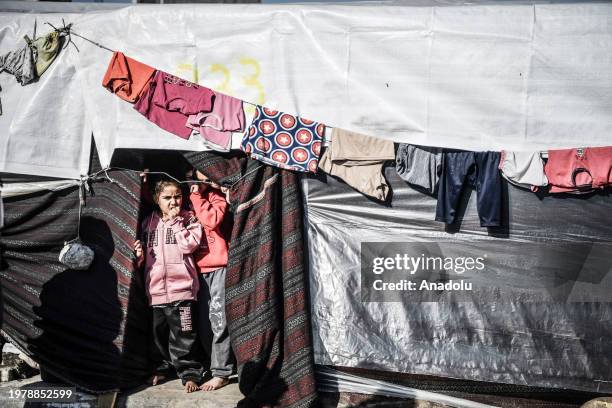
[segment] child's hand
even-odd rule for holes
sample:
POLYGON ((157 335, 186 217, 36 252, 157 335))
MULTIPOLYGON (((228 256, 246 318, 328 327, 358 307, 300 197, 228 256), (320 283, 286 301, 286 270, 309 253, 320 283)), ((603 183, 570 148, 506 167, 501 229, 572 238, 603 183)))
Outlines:
POLYGON ((205 182, 200 184, 205 188, 209 186, 207 185, 211 185, 214 186, 215 184, 205 175, 199 171, 196 170, 195 174, 197 179, 198 180, 203 182, 205 182))
POLYGON ((148 174, 149 168, 147 168, 143 169, 143 172, 139 173, 139 175, 141 178, 142 183, 147 183, 148 179, 148 174))
POLYGON ((175 218, 180 214, 181 208, 177 206, 173 207, 168 210, 168 216, 170 220, 174 219, 175 218))
POLYGON ((228 187, 221 187, 220 189, 221 191, 225 196, 226 201, 229 205, 230 201, 230 191, 228 187))
POLYGON ((205 183, 200 183, 200 192, 204 192, 207 188, 211 187, 213 188, 222 190, 223 188, 218 184, 212 181, 205 175, 199 171, 195 170, 194 174, 198 181, 201 181, 205 183))
POLYGON ((144 254, 141 242, 142 241, 138 240, 134 242, 134 251, 137 259, 137 263, 139 267, 141 265, 143 260, 144 260, 144 254))
POLYGON ((199 184, 191 184, 190 188, 190 192, 192 193, 196 193, 200 191, 200 187, 199 184))

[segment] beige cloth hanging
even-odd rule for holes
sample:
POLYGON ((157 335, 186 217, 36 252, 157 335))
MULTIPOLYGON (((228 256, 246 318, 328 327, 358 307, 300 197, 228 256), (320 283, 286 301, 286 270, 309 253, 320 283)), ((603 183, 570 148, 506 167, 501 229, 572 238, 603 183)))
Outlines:
POLYGON ((334 128, 332 132, 330 145, 320 158, 319 168, 331 175, 339 178, 358 191, 368 196, 384 201, 388 195, 389 187, 382 173, 384 161, 395 160, 394 143, 388 140, 371 137, 340 129, 334 128))

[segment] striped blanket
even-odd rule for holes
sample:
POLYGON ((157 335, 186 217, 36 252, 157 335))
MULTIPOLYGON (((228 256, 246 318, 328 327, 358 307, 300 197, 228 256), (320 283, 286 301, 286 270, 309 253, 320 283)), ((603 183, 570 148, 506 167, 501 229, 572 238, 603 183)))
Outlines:
POLYGON ((3 310, 2 331, 20 348, 40 363, 45 373, 90 392, 101 393, 141 384, 149 372, 147 348, 149 332, 149 310, 143 290, 141 277, 134 273, 132 247, 136 233, 140 195, 140 181, 137 174, 111 170, 108 175, 117 183, 97 182, 93 184, 94 196, 88 196, 81 223, 81 239, 95 251, 94 262, 88 271, 70 270, 58 262, 57 256, 65 241, 75 238, 77 233, 79 193, 76 187, 54 192, 48 191, 5 199, 5 223, 0 240, 0 252, 4 255, 0 271, 0 286, 3 310))
POLYGON ((304 263, 303 214, 299 176, 291 172, 263 165, 259 162, 235 155, 223 156, 212 153, 185 153, 186 159, 214 181, 226 186, 233 185, 230 198, 234 221, 229 250, 229 261, 226 280, 226 309, 231 342, 238 362, 239 388, 246 398, 239 403, 241 407, 263 406, 268 407, 310 407, 318 405, 314 374, 314 362, 311 342, 308 297, 308 279, 304 263))

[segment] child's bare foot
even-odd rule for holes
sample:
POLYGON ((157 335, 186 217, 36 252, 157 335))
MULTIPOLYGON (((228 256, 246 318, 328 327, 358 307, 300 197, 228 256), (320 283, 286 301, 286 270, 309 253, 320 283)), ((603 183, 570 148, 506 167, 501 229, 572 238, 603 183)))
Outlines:
POLYGON ((160 374, 155 374, 150 378, 149 383, 150 385, 155 386, 159 384, 165 380, 165 376, 160 374))
POLYGON ((187 393, 190 393, 198 390, 198 388, 197 384, 193 381, 190 380, 186 382, 184 388, 187 393))
POLYGON ((229 384, 229 379, 227 378, 217 377, 213 377, 213 378, 204 383, 200 386, 200 389, 204 391, 211 391, 219 389, 229 384))

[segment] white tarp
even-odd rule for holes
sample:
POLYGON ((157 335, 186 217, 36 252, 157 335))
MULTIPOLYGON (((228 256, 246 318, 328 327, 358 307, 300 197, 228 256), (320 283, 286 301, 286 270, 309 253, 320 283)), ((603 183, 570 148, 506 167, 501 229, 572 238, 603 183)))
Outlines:
MULTIPOLYGON (((77 14, 0 13, 0 53, 10 51, 32 27, 37 18, 39 35, 45 33, 44 21, 59 25, 63 16, 78 33, 163 70, 251 102, 258 103, 328 124, 375 136, 421 144, 477 150, 508 148, 526 150, 580 146, 611 145, 612 121, 612 4, 576 4, 436 6, 324 5, 203 5, 139 6, 77 14)), ((80 53, 69 46, 39 82, 22 88, 9 74, 0 74, 4 113, 0 118, 0 171, 75 178, 86 171, 90 132, 94 134, 102 165, 109 164, 114 148, 202 149, 198 141, 184 141, 157 128, 126 103, 100 87, 111 53, 75 37, 80 53)))
MULTIPOLYGON (((90 151, 91 128, 87 123, 84 102, 85 97, 77 69, 75 65, 79 56, 71 48, 61 53, 39 81, 25 86, 18 84, 13 76, 6 73, 0 73, 0 97, 3 112, 0 118, 0 172, 17 173, 66 178, 78 178, 80 173, 87 173, 90 151)), ((16 14, 0 14, 0 54, 4 55, 13 49, 22 48, 26 44, 22 36, 27 35, 32 38, 34 26, 34 17, 16 14)), ((48 26, 42 27, 42 21, 51 20, 38 16, 38 36, 49 31, 48 26)), ((76 16, 66 15, 67 20, 77 18, 76 16)), ((53 23, 57 23, 57 18, 52 18, 53 23)))

